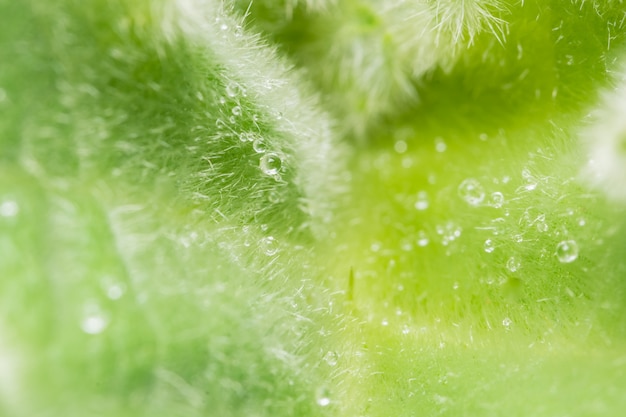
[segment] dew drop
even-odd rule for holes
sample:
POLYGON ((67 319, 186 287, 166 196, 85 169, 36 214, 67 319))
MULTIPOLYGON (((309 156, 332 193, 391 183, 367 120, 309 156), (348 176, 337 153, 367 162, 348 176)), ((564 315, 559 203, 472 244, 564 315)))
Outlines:
POLYGON ((425 191, 419 191, 417 195, 417 199, 414 205, 415 208, 420 211, 426 210, 429 206, 429 202, 428 195, 425 191))
POLYGON ((485 197, 485 193, 483 188, 481 184, 477 180, 472 178, 468 178, 461 183, 458 188, 458 195, 469 204, 473 206, 477 206, 482 203, 485 197))
POLYGON ((411 252, 409 251, 413 250, 413 246, 410 240, 406 239, 402 239, 401 243, 400 241, 400 246, 402 250, 406 252, 411 252))
POLYGON ((417 245, 420 247, 424 247, 428 245, 430 240, 427 234, 424 230, 422 230, 417 233, 417 245))
POLYGON ((319 406, 324 407, 325 407, 331 404, 330 394, 329 390, 325 387, 321 387, 317 389, 316 394, 316 402, 319 406))
POLYGON ((328 351, 324 356, 323 359, 329 366, 333 366, 337 365, 338 361, 338 357, 337 353, 332 351, 328 351))
POLYGON ((507 317, 503 319, 502 324, 507 330, 508 330, 513 323, 513 321, 509 318, 507 317))
POLYGON ((442 138, 436 138, 435 141, 435 150, 440 153, 442 153, 446 151, 447 150, 447 146, 445 142, 442 138))
POLYGON ((500 192, 495 192, 491 194, 489 202, 489 205, 495 208, 501 208, 504 202, 504 197, 502 193, 500 192))
POLYGON ((485 252, 490 253, 492 253, 495 249, 494 243, 491 239, 487 239, 484 243, 484 248, 485 252))
POLYGON ((20 210, 19 206, 17 202, 12 200, 6 200, 0 203, 0 216, 8 218, 9 217, 14 217, 18 215, 20 210))
POLYGON ((536 224, 536 227, 539 232, 542 233, 546 232, 549 228, 548 224, 543 220, 539 220, 536 224))
POLYGON ((106 316, 100 311, 99 307, 94 305, 90 305, 85 308, 85 314, 81 322, 80 326, 83 331, 84 332, 91 335, 95 335, 103 332, 107 328, 108 324, 108 320, 106 316))
POLYGON ((260 159, 260 168, 262 172, 269 176, 277 176, 282 168, 282 159, 278 154, 274 153, 265 153, 260 159))
POLYGON ((230 97, 235 97, 239 88, 237 84, 233 82, 231 83, 229 83, 226 87, 226 94, 230 97))
POLYGON ((255 152, 260 153, 265 153, 267 150, 267 146, 264 139, 260 137, 257 137, 253 142, 253 148, 255 152))
POLYGON ((117 300, 121 298, 124 294, 125 292, 125 287, 121 284, 111 284, 106 290, 107 297, 112 300, 117 300))
POLYGON ((275 255, 278 251, 278 245, 274 237, 272 236, 268 236, 263 238, 260 240, 260 245, 261 249, 267 256, 271 256, 275 255))
POLYGON ((577 242, 573 240, 567 240, 561 242, 557 245, 556 252, 557 257, 561 263, 570 263, 576 260, 579 254, 579 250, 577 242))
POLYGON ((408 325, 404 325, 402 328, 402 334, 404 335, 408 335, 410 333, 410 329, 408 325))
POLYGON ((406 152, 408 147, 406 142, 402 140, 397 140, 394 145, 394 149, 398 154, 402 154, 406 152))
POLYGON ((512 272, 516 272, 521 266, 521 262, 516 259, 515 257, 510 257, 506 264, 507 269, 512 272))
POLYGON ((277 190, 270 190, 268 194, 268 201, 273 204, 278 204, 283 202, 284 200, 283 195, 277 190))
POLYGON ((240 106, 234 106, 231 111, 233 115, 238 116, 240 116, 242 114, 242 110, 240 106))

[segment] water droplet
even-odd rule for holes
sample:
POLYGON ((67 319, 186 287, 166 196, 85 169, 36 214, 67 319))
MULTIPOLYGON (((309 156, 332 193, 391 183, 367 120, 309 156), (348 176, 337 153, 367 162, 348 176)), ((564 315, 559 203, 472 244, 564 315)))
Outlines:
POLYGON ((502 193, 500 192, 495 192, 491 194, 489 202, 489 205, 495 208, 501 208, 504 202, 504 197, 502 193))
POLYGON ((515 257, 510 257, 506 264, 507 269, 512 272, 516 272, 521 266, 521 262, 516 259, 515 257))
POLYGON ((279 250, 277 242, 273 236, 269 236, 262 238, 260 241, 260 245, 261 249, 267 256, 271 256, 275 255, 278 251, 279 250))
POLYGON ((402 328, 402 334, 404 335, 408 335, 410 333, 410 329, 408 325, 404 325, 402 328))
POLYGON ((561 242, 557 245, 556 252, 557 257, 561 263, 570 263, 576 260, 579 254, 579 250, 577 242, 573 240, 567 240, 561 242))
POLYGON ((234 106, 231 111, 233 115, 238 116, 240 116, 242 114, 242 110, 240 106, 234 106))
POLYGON ((406 152, 408 147, 406 142, 402 140, 397 140, 394 145, 394 149, 397 153, 401 154, 406 152))
POLYGON ((253 142, 253 149, 258 153, 265 153, 267 149, 267 146, 263 138, 257 137, 253 142))
POLYGON ((227 25, 223 23, 220 27, 221 30, 224 31, 228 29, 228 26, 227 25))
POLYGON ((542 233, 546 232, 549 228, 548 224, 543 220, 538 220, 536 224, 536 227, 538 231, 542 233))
POLYGON ((330 394, 329 390, 325 387, 320 387, 316 392, 316 402, 319 406, 324 407, 325 407, 331 404, 330 394))
POLYGON ((81 322, 80 326, 83 331, 88 334, 93 335, 98 334, 104 331, 108 325, 108 318, 103 313, 98 306, 94 305, 89 305, 85 307, 85 314, 81 322))
POLYGON ((490 253, 492 253, 495 249, 495 247, 493 242, 491 239, 487 239, 484 243, 484 248, 485 252, 490 253))
POLYGON ((268 201, 273 204, 283 203, 284 199, 283 195, 277 190, 273 189, 268 192, 268 201))
POLYGON ((408 156, 405 156, 402 160, 401 164, 403 168, 407 169, 411 168, 414 164, 414 159, 408 156))
POLYGON ((506 329, 509 329, 513 322, 510 318, 507 317, 503 319, 502 324, 506 329))
POLYGON ((442 153, 446 151, 447 150, 447 146, 445 142, 442 138, 436 138, 435 141, 435 150, 440 153, 442 153))
POLYGON ((400 246, 402 250, 408 252, 412 250, 413 250, 413 246, 410 240, 406 239, 402 239, 400 243, 400 246))
POLYGON ((17 202, 12 200, 6 200, 0 203, 0 216, 3 217, 14 217, 18 215, 20 210, 19 206, 17 202))
POLYGON ((417 245, 421 247, 424 247, 428 245, 429 243, 429 238, 427 234, 424 230, 422 230, 417 233, 417 245))
POLYGON ((425 210, 429 207, 429 203, 428 194, 424 191, 419 191, 417 195, 417 199, 414 205, 416 209, 421 211, 425 210))
POLYGON ((113 300, 117 300, 124 296, 126 289, 126 285, 120 281, 115 277, 107 275, 102 278, 101 282, 101 286, 104 292, 109 299, 113 300))
POLYGON ((236 83, 232 82, 226 86, 226 94, 230 97, 234 97, 236 96, 239 89, 239 87, 236 83))
POLYGON ((260 168, 266 175, 271 176, 277 176, 282 168, 282 162, 283 162, 281 158, 278 154, 274 153, 265 153, 260 159, 260 168))
POLYGON ((484 190, 481 184, 477 180, 472 178, 468 178, 461 183, 458 188, 458 195, 469 204, 473 206, 478 206, 484 200, 485 194, 484 190))
POLYGON ((225 128, 226 127, 227 127, 226 123, 221 119, 218 118, 215 123, 217 128, 220 129, 220 130, 225 128))
POLYGON ((580 218, 578 221, 578 225, 581 227, 584 227, 586 224, 586 220, 584 218, 580 218))
POLYGON ((332 351, 328 351, 324 356, 323 359, 329 366, 333 366, 337 365, 338 361, 338 357, 337 353, 332 351))
POLYGON ((113 284, 108 287, 106 291, 107 297, 111 299, 112 300, 117 300, 121 298, 124 294, 125 293, 125 289, 123 285, 121 284, 113 284))
POLYGON ((521 234, 517 234, 513 236, 513 240, 517 243, 521 243, 524 240, 522 235, 521 234))

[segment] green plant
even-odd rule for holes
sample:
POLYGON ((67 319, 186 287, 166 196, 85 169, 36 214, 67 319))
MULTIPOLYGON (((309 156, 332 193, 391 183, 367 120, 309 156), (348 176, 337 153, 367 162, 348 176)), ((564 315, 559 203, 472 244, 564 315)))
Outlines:
POLYGON ((624 408, 626 312, 624 221, 624 69, 626 5, 616 0, 581 1, 423 0, 417 2, 348 0, 324 1, 105 0, 45 2, 0 0, 0 309, 0 411, 9 416, 210 416, 619 415, 624 408))

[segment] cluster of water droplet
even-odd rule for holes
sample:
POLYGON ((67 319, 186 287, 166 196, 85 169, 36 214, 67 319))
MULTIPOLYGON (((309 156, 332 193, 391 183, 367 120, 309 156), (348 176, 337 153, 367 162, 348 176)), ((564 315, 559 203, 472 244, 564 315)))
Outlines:
POLYGON ((442 245, 446 246, 461 236, 462 230, 461 226, 453 221, 448 221, 447 223, 436 225, 436 233, 440 236, 442 245))

